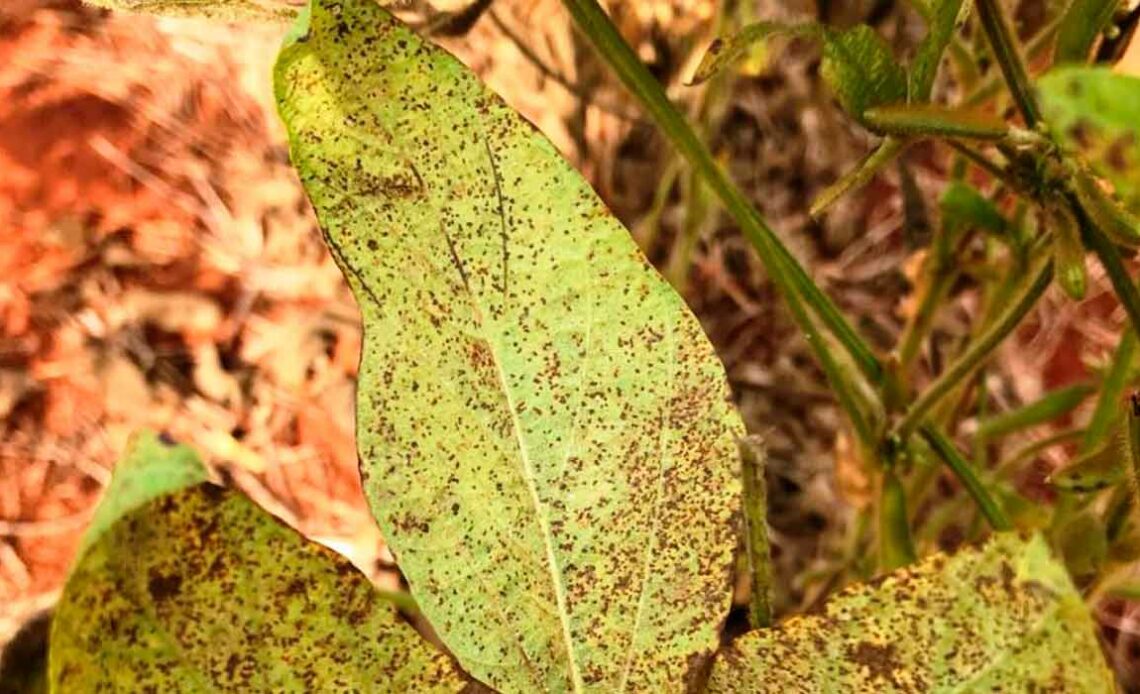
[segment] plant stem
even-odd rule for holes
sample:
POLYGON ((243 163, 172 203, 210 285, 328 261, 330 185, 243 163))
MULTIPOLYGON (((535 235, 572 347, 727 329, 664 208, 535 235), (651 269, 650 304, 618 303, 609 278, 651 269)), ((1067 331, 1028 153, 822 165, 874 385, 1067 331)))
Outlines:
POLYGON ((999 0, 976 0, 975 5, 979 18, 1006 82, 1027 126, 1033 129, 1041 119, 1041 111, 1029 81, 1028 74, 1017 40, 1010 26, 1009 21, 999 0))
POLYGON ((912 563, 917 559, 910 530, 905 491, 893 467, 888 466, 883 471, 880 481, 878 519, 879 568, 885 571, 892 571, 912 563))
POLYGON ((1137 348, 1137 339, 1135 330, 1125 328, 1117 347, 1112 355, 1108 370, 1103 379, 1101 390, 1096 406, 1082 437, 1080 449, 1081 453, 1091 452, 1109 433, 1120 414, 1122 397, 1131 371, 1137 348))
MULTIPOLYGON (((991 72, 984 77, 963 100, 963 106, 976 106, 983 103, 999 91, 1001 80, 999 75, 991 72)), ((1038 57, 1043 51, 1052 45, 1052 40, 1059 28, 1061 17, 1057 16, 1038 31, 1038 33, 1026 43, 1026 55, 1031 59, 1038 57)))
POLYGON ((899 155, 909 143, 907 139, 888 135, 872 152, 865 157, 855 169, 845 174, 834 183, 829 186, 814 199, 808 212, 813 218, 817 218, 842 196, 865 185, 883 168, 899 155))
MULTIPOLYGON (((660 85, 621 36, 596 0, 563 0, 575 23, 634 96, 639 100, 666 135, 717 195, 740 226, 744 234, 756 248, 770 276, 786 300, 796 295, 813 308, 824 324, 851 355, 858 367, 872 383, 878 384, 882 377, 882 367, 872 351, 766 224, 738 188, 730 182, 682 115, 671 103, 660 85)), ((808 327, 801 323, 800 327, 806 334, 808 327)))
POLYGON ((1033 307, 1049 285, 1053 276, 1053 263, 1051 259, 1045 262, 1025 292, 982 333, 971 343, 964 353, 931 383, 912 405, 894 428, 893 435, 903 443, 913 434, 929 410, 975 370, 1001 343, 1017 326, 1033 307))
POLYGON ((1109 276, 1112 285, 1131 322, 1133 330, 1140 334, 1140 293, 1125 268, 1121 257, 1114 244, 1098 229, 1092 224, 1084 210, 1074 201, 1073 208, 1079 222, 1083 243, 1094 252, 1109 276))
POLYGON ((769 539, 767 532, 767 492, 764 474, 767 454, 763 440, 757 436, 749 436, 739 440, 742 468, 744 515, 746 526, 746 552, 751 581, 751 598, 749 607, 750 621, 753 628, 764 628, 770 626, 772 620, 770 599, 771 583, 771 565, 769 539))
POLYGON ((957 140, 950 139, 946 141, 950 146, 968 159, 973 163, 996 179, 1003 182, 1009 179, 1009 173, 1002 167, 968 145, 957 140))
POLYGON ((976 474, 974 466, 962 456, 954 444, 933 426, 923 425, 920 430, 923 437, 934 451, 948 466, 974 500, 992 528, 998 531, 1011 530, 1014 526, 976 474))

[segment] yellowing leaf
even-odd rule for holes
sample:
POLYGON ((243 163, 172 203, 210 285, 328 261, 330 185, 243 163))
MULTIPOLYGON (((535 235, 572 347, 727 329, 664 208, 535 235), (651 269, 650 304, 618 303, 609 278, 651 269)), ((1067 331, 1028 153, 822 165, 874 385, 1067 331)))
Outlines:
POLYGON ((557 154, 551 143, 500 101, 454 58, 424 42, 370 1, 317 0, 295 28, 275 68, 277 96, 296 163, 335 258, 350 281, 366 323, 359 385, 357 433, 365 492, 422 610, 466 670, 501 691, 664 691, 684 688, 718 644, 718 627, 728 610, 740 498, 736 439, 743 433, 721 367, 697 322, 581 177, 557 154))
POLYGON ((788 37, 800 36, 817 37, 822 35, 822 27, 816 23, 786 24, 778 22, 763 21, 748 25, 736 34, 716 38, 706 50, 690 81, 693 85, 702 83, 733 64, 744 60, 758 49, 763 50, 767 41, 772 38, 781 36, 788 37))
POLYGON ((285 22, 295 16, 303 3, 299 0, 86 0, 94 5, 111 9, 179 17, 203 17, 228 21, 249 20, 285 22))
POLYGON ((397 615, 391 604, 345 559, 285 527, 237 492, 195 481, 202 466, 187 448, 166 446, 151 435, 143 435, 118 469, 86 540, 86 550, 71 573, 53 620, 49 676, 53 691, 196 692, 233 691, 459 691, 467 680, 397 615))
POLYGON ((776 629, 754 631, 737 640, 718 659, 711 676, 709 692, 1001 692, 1056 691, 1089 693, 1114 691, 1114 681, 1101 652, 1088 611, 1064 570, 1051 556, 1043 538, 1026 539, 1003 533, 978 550, 965 550, 953 556, 936 555, 907 570, 892 573, 877 584, 856 586, 830 599, 822 614, 794 618, 776 629))

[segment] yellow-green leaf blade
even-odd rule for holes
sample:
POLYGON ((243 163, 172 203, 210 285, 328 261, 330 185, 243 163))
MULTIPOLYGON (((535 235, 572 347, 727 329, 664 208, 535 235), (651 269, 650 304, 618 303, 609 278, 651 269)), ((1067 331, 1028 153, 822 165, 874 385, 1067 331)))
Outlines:
POLYGON ((122 459, 116 465, 113 476, 84 535, 80 553, 92 544, 121 517, 165 494, 172 493, 207 480, 207 472, 199 457, 191 448, 166 441, 154 432, 145 430, 132 435, 122 459))
POLYGON ((500 690, 678 690, 717 645, 719 624, 727 610, 740 490, 735 442, 743 428, 731 407, 724 372, 690 312, 641 255, 628 234, 547 140, 507 107, 451 56, 426 44, 371 2, 321 0, 295 30, 276 67, 278 102, 290 134, 292 153, 330 246, 354 289, 366 326, 358 396, 358 437, 365 491, 420 606, 465 669, 500 690))
POLYGON ((96 6, 114 10, 178 17, 197 17, 228 21, 256 21, 287 22, 297 14, 304 0, 85 0, 96 6))
POLYGON ((1088 611, 1062 566, 1053 559, 1044 540, 1036 536, 1029 540, 1003 533, 979 549, 932 557, 909 569, 892 574, 873 586, 854 586, 827 602, 822 615, 794 618, 776 629, 753 632, 736 641, 713 666, 710 692, 936 692, 1017 691, 1114 692, 1113 676, 1105 664, 1088 611))
POLYGON ((288 529, 237 492, 204 483, 162 496, 125 513, 98 535, 72 571, 53 620, 49 677, 53 691, 152 691, 177 692, 254 691, 460 691, 467 683, 445 656, 434 649, 398 616, 394 608, 347 560, 288 529))

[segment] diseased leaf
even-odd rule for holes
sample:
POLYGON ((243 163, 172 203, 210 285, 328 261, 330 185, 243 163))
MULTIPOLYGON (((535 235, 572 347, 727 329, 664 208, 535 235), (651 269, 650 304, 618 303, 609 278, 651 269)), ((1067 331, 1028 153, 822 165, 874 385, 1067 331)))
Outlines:
POLYGON ((390 603, 345 559, 285 527, 239 493, 206 483, 194 484, 186 473, 198 461, 183 447, 164 448, 152 438, 144 437, 119 469, 87 539, 87 548, 71 573, 53 619, 49 675, 53 691, 158 691, 167 692, 260 691, 458 691, 467 684, 451 663, 402 621, 390 603), (180 482, 165 482, 162 476, 173 471, 180 482))
POLYGON ((798 36, 821 37, 824 29, 817 23, 788 24, 779 22, 763 21, 751 24, 734 34, 714 39, 704 54, 689 83, 691 85, 703 83, 731 65, 741 60, 772 37, 780 36, 793 37, 798 36))
POLYGON ((158 497, 206 481, 207 471, 196 453, 188 447, 167 442, 151 431, 140 431, 132 436, 122 460, 117 463, 111 480, 82 539, 81 553, 92 544, 123 515, 152 501, 158 497))
POLYGON ((1135 173, 1140 167, 1140 78, 1112 72, 1110 68, 1069 66, 1055 69, 1038 79, 1036 83, 1046 117, 1068 149, 1079 151, 1101 176, 1112 182, 1116 193, 1127 206, 1140 212, 1140 178, 1135 173))
POLYGON ((230 21, 244 20, 285 22, 293 18, 303 6, 303 0, 85 0, 95 6, 114 10, 180 17, 199 17, 230 21))
POLYGON ((726 649, 713 667, 709 692, 955 692, 1024 691, 1114 692, 1114 681, 1101 652, 1088 611, 1064 570, 1050 555, 1045 541, 1036 535, 1028 541, 1012 534, 1000 534, 980 549, 962 551, 953 556, 938 555, 890 575, 877 584, 854 586, 828 601, 822 614, 794 618, 774 629, 750 632, 726 649))
POLYGON ((1099 34, 1106 28, 1119 4, 1119 0, 1073 0, 1064 14, 1059 24, 1054 60, 1055 64, 1070 62, 1084 63, 1088 58, 1094 42, 1099 34))
POLYGON ((451 56, 425 43, 372 2, 317 0, 295 29, 276 67, 276 91, 294 159, 333 252, 360 303, 366 329, 359 383, 357 430, 365 493, 424 613, 466 670, 502 691, 657 691, 681 689, 717 645, 719 624, 727 611, 741 500, 736 440, 744 431, 732 407, 723 370, 692 314, 643 257, 628 234, 554 147, 451 56))
POLYGON ((932 88, 942 56, 953 37, 958 24, 965 22, 971 5, 960 0, 914 0, 925 9, 923 13, 928 27, 927 34, 917 49, 908 70, 909 99, 910 103, 923 103, 929 101, 932 88))
POLYGON ((1080 455, 1051 474, 1048 479, 1049 483, 1059 489, 1080 493, 1099 491, 1124 481, 1126 477, 1126 467, 1127 445, 1122 436, 1122 431, 1118 431, 1100 446, 1092 451, 1080 455))

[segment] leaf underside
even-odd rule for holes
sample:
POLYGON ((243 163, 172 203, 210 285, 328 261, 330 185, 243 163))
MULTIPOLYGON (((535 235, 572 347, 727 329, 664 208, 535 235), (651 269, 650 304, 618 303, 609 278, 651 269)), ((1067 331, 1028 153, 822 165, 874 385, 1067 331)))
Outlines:
POLYGON ((793 618, 776 629, 750 632, 724 651, 713 668, 709 692, 991 692, 1055 691, 1089 693, 1114 692, 1114 681, 1101 652, 1090 615, 1062 566, 1052 559, 1045 541, 1037 535, 1027 540, 1013 534, 1000 534, 979 550, 964 550, 953 556, 937 555, 873 584, 855 586, 828 600, 822 614, 793 618))
POLYGON ((389 602, 345 559, 285 527, 238 492, 191 480, 188 471, 199 463, 185 447, 166 447, 147 435, 137 443, 126 465, 119 469, 98 514, 106 522, 94 525, 87 538, 87 549, 71 573, 53 620, 50 673, 53 691, 160 691, 164 692, 265 691, 460 691, 467 683, 446 657, 434 649, 400 618, 389 602), (182 480, 182 489, 158 481, 172 476, 182 480))
POLYGON ((643 257, 626 231, 554 147, 450 55, 425 43, 381 9, 363 0, 317 0, 295 28, 275 68, 278 104, 290 134, 292 154, 334 256, 351 284, 364 318, 365 336, 359 383, 357 430, 363 482, 368 499, 425 615, 467 672, 502 691, 677 691, 702 672, 728 607, 740 501, 736 440, 743 432, 720 364, 692 314, 643 257))

